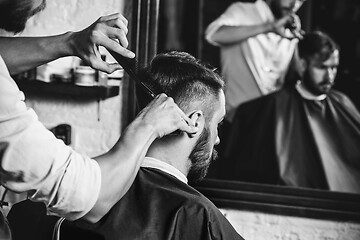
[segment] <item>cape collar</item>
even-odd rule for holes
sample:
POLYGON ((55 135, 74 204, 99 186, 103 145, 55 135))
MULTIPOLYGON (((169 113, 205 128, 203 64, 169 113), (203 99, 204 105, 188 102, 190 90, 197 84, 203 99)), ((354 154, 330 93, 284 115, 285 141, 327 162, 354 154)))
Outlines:
POLYGON ((187 178, 183 173, 173 166, 160 160, 153 158, 149 157, 145 157, 145 158, 142 164, 141 163, 141 167, 153 168, 158 169, 171 175, 175 177, 181 181, 187 184, 188 182, 187 178))
POLYGON ((309 100, 320 101, 324 100, 327 96, 327 94, 315 95, 307 90, 304 86, 300 80, 298 80, 295 86, 296 89, 301 96, 305 99, 309 100))

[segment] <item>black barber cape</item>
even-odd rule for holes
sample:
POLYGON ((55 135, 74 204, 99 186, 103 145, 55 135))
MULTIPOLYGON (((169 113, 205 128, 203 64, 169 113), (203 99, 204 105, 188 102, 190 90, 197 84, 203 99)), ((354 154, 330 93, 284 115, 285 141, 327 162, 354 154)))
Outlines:
POLYGON ((221 158, 216 164, 220 163, 218 177, 228 179, 314 188, 327 189, 338 191, 360 193, 360 115, 352 102, 343 94, 332 89, 323 101, 308 100, 301 97, 296 88, 291 86, 271 94, 243 104, 238 107, 234 121, 226 140, 226 146, 221 158))
MULTIPOLYGON (((81 221, 71 222, 63 221, 60 232, 61 240, 70 239, 77 239, 136 240, 136 239, 159 240, 193 240, 222 239, 227 240, 238 239, 242 239, 223 215, 207 198, 190 186, 182 182, 176 178, 160 170, 149 168, 140 168, 139 172, 132 186, 123 198, 96 224, 91 224, 81 221)), ((17 216, 23 219, 24 212, 19 209, 17 216)), ((15 220, 13 224, 17 225, 15 220)), ((20 229, 21 225, 16 227, 20 229)), ((19 240, 19 238, 13 240, 19 240)))

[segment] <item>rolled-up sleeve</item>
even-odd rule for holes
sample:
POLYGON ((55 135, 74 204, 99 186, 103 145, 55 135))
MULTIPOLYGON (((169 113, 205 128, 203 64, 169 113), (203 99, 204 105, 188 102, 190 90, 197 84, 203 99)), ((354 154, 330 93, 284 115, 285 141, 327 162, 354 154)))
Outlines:
POLYGON ((80 218, 90 211, 97 199, 100 191, 101 181, 101 173, 99 165, 96 161, 78 153, 58 139, 47 129, 42 124, 33 110, 27 108, 24 102, 24 96, 10 76, 3 61, 0 56, 0 178, 1 184, 13 192, 27 192, 28 197, 34 201, 44 202, 48 209, 49 213, 65 217, 70 220, 74 220, 80 218))
POLYGON ((260 11, 264 16, 271 15, 271 14, 267 5, 263 0, 258 0, 254 3, 242 2, 237 2, 233 3, 227 8, 225 12, 212 22, 207 28, 205 32, 205 37, 208 42, 213 45, 218 46, 220 45, 212 39, 213 35, 217 31, 223 26, 246 26, 258 24, 262 24, 261 23, 256 16, 255 18, 254 15, 258 15, 260 11))
POLYGON ((205 37, 208 42, 213 45, 218 46, 220 45, 217 42, 213 41, 212 38, 213 34, 217 31, 223 26, 240 26, 239 19, 240 21, 239 16, 241 19, 241 15, 243 11, 241 5, 242 7, 241 3, 240 6, 238 3, 234 3, 228 7, 226 11, 222 14, 208 26, 205 32, 205 37))

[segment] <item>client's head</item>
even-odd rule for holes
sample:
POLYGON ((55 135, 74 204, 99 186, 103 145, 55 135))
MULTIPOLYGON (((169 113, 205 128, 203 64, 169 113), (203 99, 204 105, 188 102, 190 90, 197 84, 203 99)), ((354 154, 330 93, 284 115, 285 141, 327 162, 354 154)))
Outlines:
POLYGON ((339 48, 338 46, 331 37, 324 33, 319 31, 316 31, 305 34, 303 39, 299 41, 298 48, 299 52, 301 73, 304 86, 311 92, 316 95, 325 94, 330 91, 334 83, 339 63, 339 48))
POLYGON ((172 97, 177 104, 199 129, 198 133, 192 134, 169 135, 155 141, 149 149, 147 156, 154 157, 166 162, 176 167, 186 175, 188 176, 189 181, 194 181, 202 179, 206 174, 211 161, 216 157, 216 152, 213 147, 220 142, 217 130, 218 124, 223 120, 225 113, 225 99, 223 89, 224 83, 221 77, 211 68, 203 64, 188 53, 173 51, 157 55, 152 61, 149 67, 143 70, 140 75, 143 81, 149 86, 157 91, 160 89, 170 97, 172 97))

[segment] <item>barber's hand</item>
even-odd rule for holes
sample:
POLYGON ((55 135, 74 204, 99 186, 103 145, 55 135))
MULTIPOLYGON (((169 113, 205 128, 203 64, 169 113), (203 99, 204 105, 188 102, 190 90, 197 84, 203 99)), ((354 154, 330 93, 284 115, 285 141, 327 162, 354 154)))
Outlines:
POLYGON ((289 15, 283 17, 283 18, 276 20, 272 23, 272 31, 277 34, 284 38, 290 39, 294 39, 295 38, 301 39, 303 34, 304 34, 302 29, 301 28, 301 22, 299 17, 295 14, 291 14, 289 15))
POLYGON ((199 129, 195 127, 191 120, 177 105, 171 97, 169 97, 165 94, 160 94, 142 110, 139 114, 137 118, 143 121, 154 129, 156 136, 160 138, 173 132, 177 130, 191 134, 196 133, 199 129))
POLYGON ((71 46, 74 54, 84 60, 89 65, 94 68, 108 73, 112 73, 116 70, 121 69, 120 65, 116 63, 111 64, 107 63, 101 59, 101 55, 99 51, 99 46, 102 46, 108 49, 116 52, 124 56, 131 58, 135 57, 134 53, 127 49, 128 43, 126 36, 128 30, 127 28, 128 22, 126 18, 120 14, 113 14, 101 17, 91 25, 82 31, 72 33, 71 38, 71 46))

